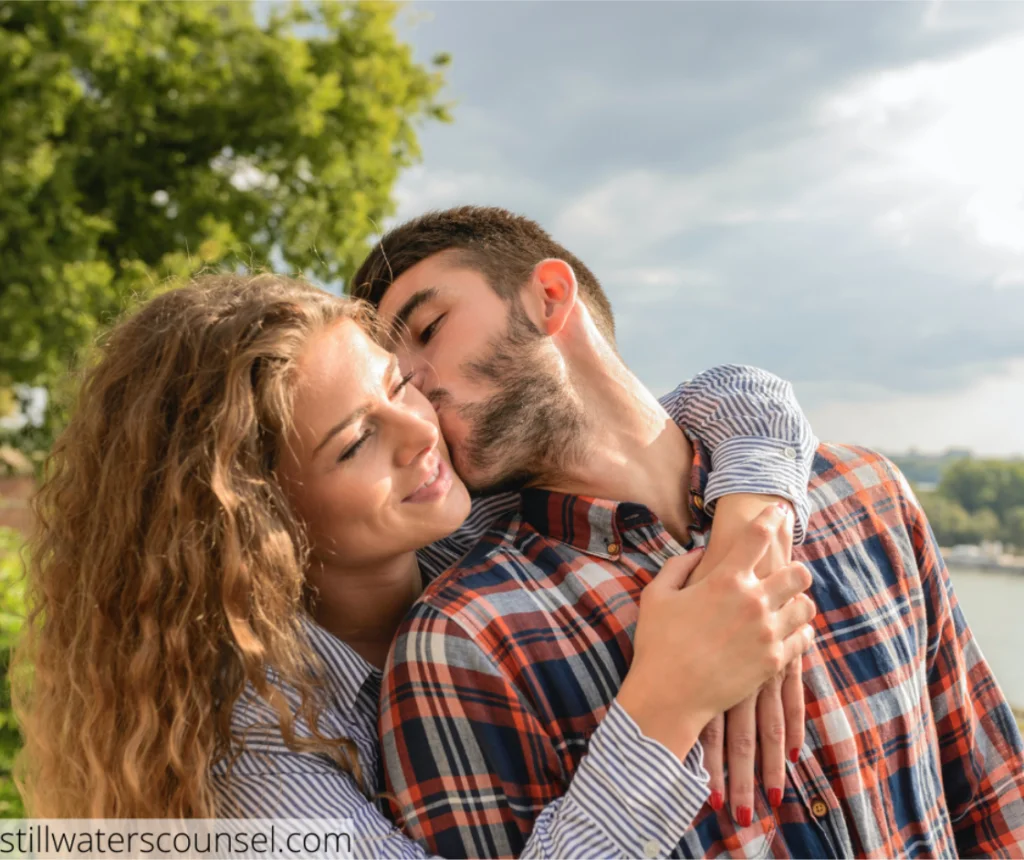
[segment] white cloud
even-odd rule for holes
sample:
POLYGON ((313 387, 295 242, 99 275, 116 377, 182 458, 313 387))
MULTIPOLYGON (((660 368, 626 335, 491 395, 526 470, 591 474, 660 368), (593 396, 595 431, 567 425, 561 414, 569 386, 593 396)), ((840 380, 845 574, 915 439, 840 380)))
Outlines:
POLYGON ((553 233, 570 246, 602 247, 603 253, 627 259, 666 239, 704 226, 735 226, 764 221, 795 220, 801 213, 778 198, 786 192, 780 185, 779 162, 790 160, 788 147, 784 152, 751 153, 719 167, 696 174, 680 175, 643 169, 635 169, 613 177, 565 205, 554 220, 553 233))
POLYGON ((396 213, 384 226, 390 227, 431 210, 466 204, 503 206, 518 211, 531 211, 525 201, 543 200, 543 188, 537 183, 499 171, 491 172, 445 169, 428 169, 423 166, 416 166, 403 173, 395 189, 396 213))
POLYGON ((1024 287, 1024 268, 1013 270, 1008 270, 1001 273, 994 280, 993 285, 996 289, 1019 288, 1024 287))
POLYGON ((868 75, 825 102, 821 115, 822 123, 849 140, 846 152, 860 161, 856 181, 870 188, 882 188, 893 182, 903 196, 915 201, 917 215, 930 214, 960 221, 980 244, 1024 255, 1024 116, 1020 111, 1020 81, 1024 79, 1024 39, 1017 37, 944 61, 921 63, 868 75), (930 201, 940 210, 920 206, 930 201))

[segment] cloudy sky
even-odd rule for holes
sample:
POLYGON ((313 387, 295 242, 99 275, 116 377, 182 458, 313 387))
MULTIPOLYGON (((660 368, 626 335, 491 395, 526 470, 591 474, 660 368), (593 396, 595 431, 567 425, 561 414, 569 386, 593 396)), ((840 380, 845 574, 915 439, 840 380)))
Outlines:
POLYGON ((620 349, 639 377, 659 395, 705 367, 724 362, 755 363, 791 380, 820 437, 871 445, 892 452, 966 446, 986 455, 1024 452, 1024 3, 840 3, 447 2, 412 4, 401 28, 423 60, 442 50, 453 54, 446 97, 453 103, 454 124, 423 129, 423 163, 406 174, 399 185, 400 219, 430 208, 470 202, 506 206, 539 220, 599 275, 617 312, 620 349))

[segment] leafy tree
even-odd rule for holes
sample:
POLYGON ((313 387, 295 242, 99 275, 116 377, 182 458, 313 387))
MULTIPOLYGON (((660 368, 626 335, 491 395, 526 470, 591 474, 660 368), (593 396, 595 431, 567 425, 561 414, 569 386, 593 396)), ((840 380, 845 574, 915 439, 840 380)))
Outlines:
POLYGON ((995 503, 996 489, 998 479, 996 470, 986 461, 967 459, 952 464, 944 471, 939 486, 939 492, 950 499, 954 499, 970 514, 983 507, 990 507, 995 503))
POLYGON ((418 157, 416 127, 424 118, 447 119, 438 98, 444 55, 425 68, 394 33, 394 3, 295 3, 258 16, 249 2, 0 2, 0 374, 0 384, 51 382, 100 326, 134 299, 207 265, 267 265, 271 259, 325 281, 344 279, 365 252, 367 240, 393 210, 390 193, 400 170, 418 157))
POLYGON ((940 545, 947 546, 976 542, 970 514, 958 503, 941 494, 933 493, 920 493, 919 497, 935 535, 940 545))
POLYGON ((19 818, 25 816, 22 804, 11 775, 14 757, 20 745, 20 736, 11 708, 10 690, 7 674, 12 649, 22 625, 24 614, 23 583, 23 571, 19 552, 22 542, 21 536, 13 530, 0 527, 0 818, 19 818))
POLYGON ((966 459, 951 464, 944 472, 938 490, 944 495, 959 502, 970 513, 989 507, 1000 518, 1014 506, 1024 504, 1024 462, 1018 461, 966 459))
POLYGON ((1024 460, 987 460, 963 459, 946 466, 936 492, 922 495, 922 500, 940 543, 974 543, 989 539, 999 539, 1016 547, 1024 549, 1024 477, 1024 460))
POLYGON ((1020 505, 1009 510, 1004 516, 1003 539, 1018 551, 1024 553, 1024 505, 1020 505))

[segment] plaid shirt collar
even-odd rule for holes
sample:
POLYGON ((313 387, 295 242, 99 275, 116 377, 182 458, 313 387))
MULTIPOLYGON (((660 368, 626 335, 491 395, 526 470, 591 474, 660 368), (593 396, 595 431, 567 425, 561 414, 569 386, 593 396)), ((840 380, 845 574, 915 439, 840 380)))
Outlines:
MULTIPOLYGON (((609 560, 616 560, 623 544, 623 535, 637 528, 660 528, 660 521, 646 506, 631 502, 619 502, 592 497, 531 488, 521 492, 520 517, 539 533, 567 544, 582 552, 609 560)), ((710 456, 700 441, 690 438, 693 455, 689 478, 690 535, 705 533, 711 527, 711 519, 704 511, 703 496, 711 466, 710 456)))

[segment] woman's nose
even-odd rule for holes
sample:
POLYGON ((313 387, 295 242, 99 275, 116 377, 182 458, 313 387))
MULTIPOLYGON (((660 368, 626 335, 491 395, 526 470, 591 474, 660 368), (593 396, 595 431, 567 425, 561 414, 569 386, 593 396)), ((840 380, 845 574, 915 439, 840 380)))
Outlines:
POLYGON ((436 424, 413 410, 402 410, 398 432, 398 443, 396 453, 399 467, 411 465, 437 448, 439 440, 439 430, 436 424))

